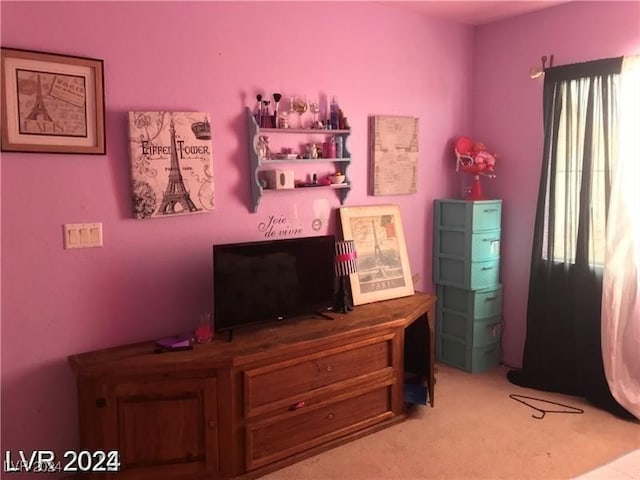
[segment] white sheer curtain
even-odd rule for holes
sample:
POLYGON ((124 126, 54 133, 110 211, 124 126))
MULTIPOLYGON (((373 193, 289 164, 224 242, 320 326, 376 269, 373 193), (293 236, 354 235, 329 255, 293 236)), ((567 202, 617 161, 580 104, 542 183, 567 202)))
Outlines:
POLYGON ((619 157, 613 179, 607 227, 603 284, 602 319, 602 351, 606 377, 613 396, 619 403, 640 420, 640 149, 638 142, 640 131, 640 56, 624 57, 621 75, 619 104, 620 114, 620 134, 619 157))

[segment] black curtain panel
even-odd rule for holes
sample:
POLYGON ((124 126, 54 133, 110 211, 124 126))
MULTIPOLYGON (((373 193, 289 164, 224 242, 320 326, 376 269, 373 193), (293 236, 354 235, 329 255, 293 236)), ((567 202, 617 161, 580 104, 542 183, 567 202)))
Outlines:
POLYGON ((545 71, 543 98, 544 142, 542 168, 535 224, 527 314, 527 328, 522 369, 509 371, 508 377, 511 382, 521 386, 585 397, 591 402, 620 416, 631 416, 615 400, 609 390, 604 371, 601 347, 601 305, 606 223, 613 164, 616 158, 617 138, 616 134, 617 84, 623 58, 615 58, 550 68, 545 71))

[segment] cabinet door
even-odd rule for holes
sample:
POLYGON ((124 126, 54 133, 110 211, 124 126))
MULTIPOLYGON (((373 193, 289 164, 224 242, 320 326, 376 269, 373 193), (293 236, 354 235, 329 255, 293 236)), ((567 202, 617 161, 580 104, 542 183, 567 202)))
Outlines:
POLYGON ((109 425, 105 425, 105 439, 110 448, 119 450, 122 471, 116 478, 135 479, 167 479, 187 474, 195 477, 214 474, 218 469, 218 440, 216 386, 215 377, 200 378, 144 380, 116 384, 104 407, 108 410, 109 425))

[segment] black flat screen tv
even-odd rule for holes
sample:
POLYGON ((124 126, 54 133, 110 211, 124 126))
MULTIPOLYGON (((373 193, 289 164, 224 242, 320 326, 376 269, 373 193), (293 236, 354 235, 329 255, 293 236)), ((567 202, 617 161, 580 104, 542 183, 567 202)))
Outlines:
POLYGON ((305 315, 320 314, 331 310, 335 302, 335 237, 331 235, 240 243, 213 245, 213 307, 215 332, 222 332, 254 324, 288 319, 305 315))

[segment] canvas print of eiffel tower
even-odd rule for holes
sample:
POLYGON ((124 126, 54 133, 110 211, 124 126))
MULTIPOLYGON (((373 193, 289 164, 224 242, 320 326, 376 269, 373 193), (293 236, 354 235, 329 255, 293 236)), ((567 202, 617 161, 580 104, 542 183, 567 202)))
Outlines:
POLYGON ((372 116, 369 120, 371 150, 370 155, 370 191, 372 195, 397 195, 412 194, 417 192, 419 119, 414 117, 396 116, 372 116))
POLYGON ((210 115, 204 112, 129 112, 129 136, 133 213, 137 219, 158 218, 211 212, 215 206, 210 115))

